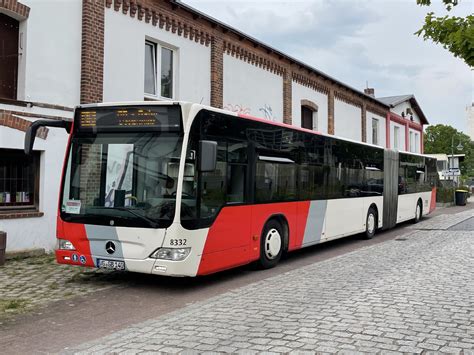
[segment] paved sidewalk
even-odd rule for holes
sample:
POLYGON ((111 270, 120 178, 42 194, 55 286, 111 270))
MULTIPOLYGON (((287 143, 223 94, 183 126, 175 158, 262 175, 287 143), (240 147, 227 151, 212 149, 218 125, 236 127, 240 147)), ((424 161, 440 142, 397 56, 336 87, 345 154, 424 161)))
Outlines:
POLYGON ((474 210, 473 208, 454 214, 442 214, 435 217, 426 219, 426 218, 418 223, 408 227, 408 228, 416 230, 446 230, 474 216, 474 210))
MULTIPOLYGON (((334 352, 342 350, 365 352, 389 351, 419 353, 425 351, 474 353, 474 284, 473 280, 474 234, 473 230, 451 230, 453 218, 459 223, 473 217, 472 210, 454 215, 450 218, 436 217, 429 219, 440 230, 413 230, 395 239, 273 277, 186 307, 162 317, 138 324, 95 341, 64 351, 85 353, 158 351, 175 353, 185 351, 256 352, 263 351, 276 352, 307 351, 334 352)), ((425 228, 423 221, 417 228, 425 228)))
POLYGON ((0 267, 0 325, 8 317, 36 309, 48 303, 91 293, 114 286, 113 279, 114 274, 82 267, 56 264, 53 254, 44 256, 13 260, 9 260, 4 266, 0 267))

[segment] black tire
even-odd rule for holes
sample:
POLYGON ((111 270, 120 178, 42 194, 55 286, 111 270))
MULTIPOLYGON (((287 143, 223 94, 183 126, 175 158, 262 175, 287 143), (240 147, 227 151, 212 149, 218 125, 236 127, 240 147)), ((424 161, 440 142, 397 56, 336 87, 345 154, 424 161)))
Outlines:
POLYGON ((417 205, 415 211, 415 218, 413 219, 413 223, 417 223, 421 220, 422 216, 423 209, 422 204, 420 200, 418 200, 417 205))
POLYGON ((366 220, 366 230, 364 234, 364 238, 367 239, 371 239, 374 237, 378 224, 378 216, 377 211, 374 207, 370 207, 367 213, 366 220))
POLYGON ((263 230, 260 240, 260 256, 257 264, 260 269, 268 269, 276 266, 280 260, 284 250, 285 242, 285 238, 281 224, 275 220, 269 220, 266 224, 263 230))

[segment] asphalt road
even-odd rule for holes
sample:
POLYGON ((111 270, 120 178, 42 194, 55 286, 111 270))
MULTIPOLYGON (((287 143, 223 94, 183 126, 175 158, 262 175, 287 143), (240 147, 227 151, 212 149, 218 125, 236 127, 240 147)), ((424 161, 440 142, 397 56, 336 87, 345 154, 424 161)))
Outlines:
MULTIPOLYGON (((404 223, 391 230, 380 232, 373 240, 364 240, 359 236, 354 236, 316 246, 291 253, 274 269, 257 271, 247 266, 204 277, 194 278, 171 278, 131 273, 123 274, 118 286, 81 297, 53 303, 37 312, 18 317, 0 330, 0 347, 3 353, 48 352, 57 352, 67 347, 71 347, 106 335, 123 328, 179 309, 194 302, 201 301, 239 287, 273 276, 375 244, 391 240, 402 234, 414 231, 409 229, 410 223, 404 223)), ((460 212, 462 208, 439 209, 428 218, 441 214, 460 212)))

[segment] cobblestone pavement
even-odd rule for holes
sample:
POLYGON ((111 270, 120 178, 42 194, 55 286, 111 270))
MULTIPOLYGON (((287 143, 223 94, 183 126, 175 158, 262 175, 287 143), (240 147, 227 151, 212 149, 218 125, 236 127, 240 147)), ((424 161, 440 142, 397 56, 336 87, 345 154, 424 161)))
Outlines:
POLYGON ((114 277, 109 273, 76 266, 61 265, 56 264, 53 254, 25 259, 9 260, 4 266, 0 267, 0 322, 10 316, 35 309, 48 303, 94 292, 114 286, 114 277))
MULTIPOLYGON (((474 238, 472 231, 450 231, 453 219, 441 216, 430 219, 440 230, 413 230, 394 240, 364 248, 341 256, 275 276, 191 305, 158 318, 129 327, 93 342, 71 349, 65 349, 64 353, 117 352, 135 353, 143 351, 180 352, 188 350, 194 351, 241 352, 249 353, 262 351, 275 352, 305 351, 334 352, 343 350, 365 352, 390 351, 416 353, 427 351, 474 354, 474 284, 473 280, 474 238)), ((459 223, 470 217, 471 211, 451 216, 459 223)), ((426 229, 427 223, 422 222, 418 227, 426 229)))

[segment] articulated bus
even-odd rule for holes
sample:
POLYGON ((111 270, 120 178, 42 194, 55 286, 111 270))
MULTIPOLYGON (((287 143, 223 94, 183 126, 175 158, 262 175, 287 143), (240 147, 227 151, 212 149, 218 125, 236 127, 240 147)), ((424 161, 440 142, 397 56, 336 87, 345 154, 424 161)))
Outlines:
POLYGON ((77 107, 73 122, 59 121, 35 121, 25 136, 25 152, 31 152, 37 129, 42 126, 63 127, 70 133, 62 177, 58 209, 56 258, 58 263, 173 276, 192 276, 208 274, 254 262, 264 269, 277 265, 283 253, 358 233, 372 239, 377 230, 390 228, 403 221, 419 219, 434 210, 437 178, 436 160, 417 154, 405 153, 322 134, 312 131, 196 104, 180 102, 131 103, 86 105, 77 107))

